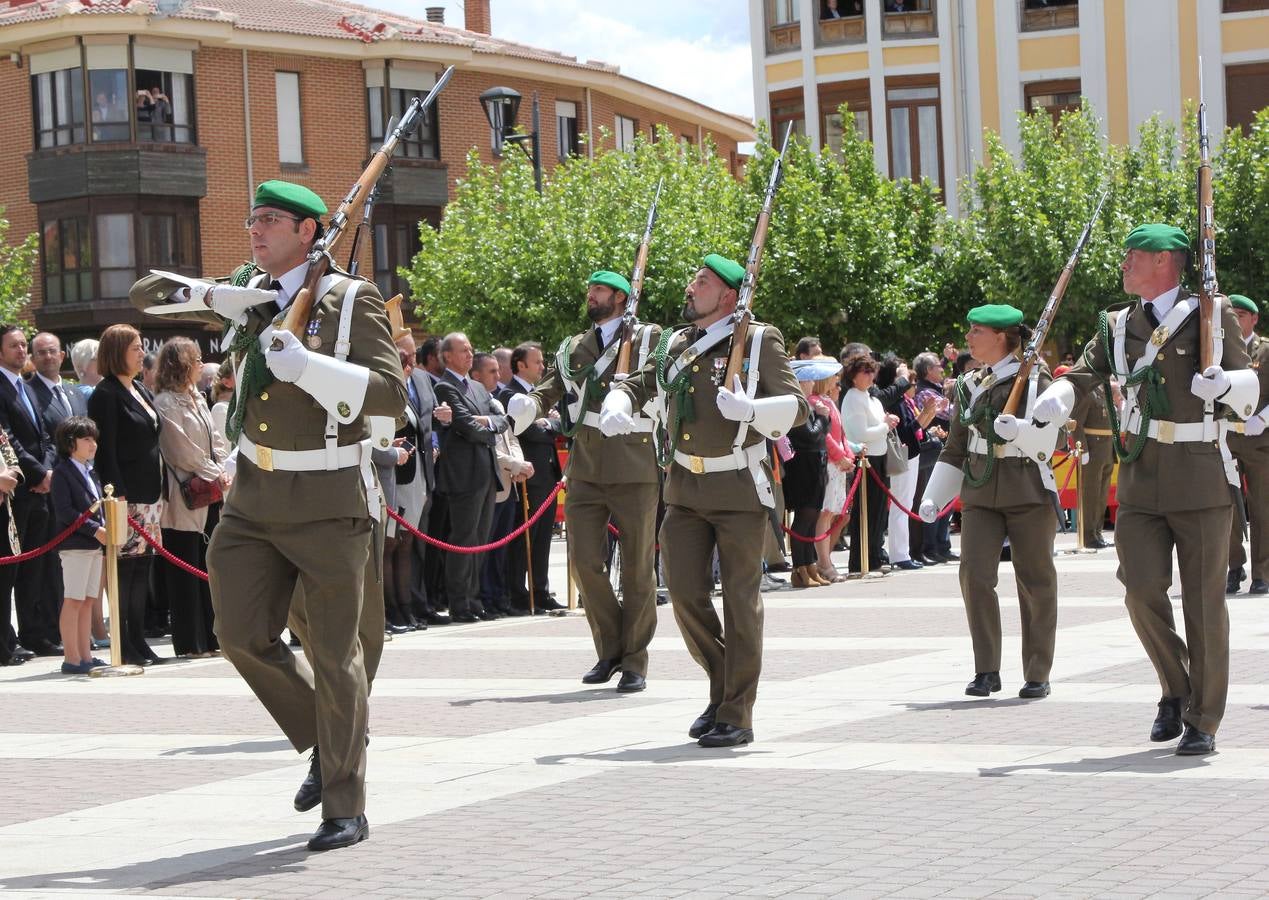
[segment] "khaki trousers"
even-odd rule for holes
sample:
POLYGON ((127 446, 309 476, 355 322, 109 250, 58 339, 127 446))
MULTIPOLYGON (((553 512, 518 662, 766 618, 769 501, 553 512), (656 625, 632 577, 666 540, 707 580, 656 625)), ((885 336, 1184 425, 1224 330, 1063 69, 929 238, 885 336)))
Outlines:
POLYGON ((659 534, 666 578, 675 616, 691 656, 705 669, 710 681, 710 703, 719 704, 716 721, 750 729, 761 666, 764 611, 760 591, 763 540, 769 527, 767 511, 712 511, 669 505, 659 534), (719 618, 709 598, 713 587, 712 556, 717 547, 723 594, 723 622, 719 618))
POLYGON ((656 628, 656 579, 654 567, 655 528, 659 488, 657 483, 629 483, 605 484, 569 479, 565 513, 570 561, 576 576, 599 660, 621 660, 623 671, 647 674, 648 648, 656 628), (608 551, 608 525, 610 518, 620 533, 622 598, 619 604, 605 568, 608 551))
POLYGON ((246 519, 228 508, 215 529, 208 552, 212 599, 216 614, 216 632, 222 650, 299 752, 320 744, 323 782, 323 819, 359 816, 365 809, 365 735, 368 711, 368 686, 359 633, 363 601, 363 583, 372 536, 369 518, 344 518, 302 523, 264 523, 246 519), (312 667, 304 664, 279 637, 290 612, 297 581, 303 590, 307 637, 303 642, 312 667))
POLYGON ((1126 605, 1133 625, 1158 675, 1164 696, 1187 699, 1183 720, 1202 731, 1215 735, 1223 716, 1228 689, 1229 625, 1225 591, 1229 528, 1233 513, 1231 505, 1172 513, 1153 513, 1121 505, 1118 513, 1116 549, 1120 563, 1118 577, 1126 589, 1126 605), (1168 592, 1172 581, 1172 550, 1175 545, 1178 558, 1187 644, 1177 632, 1168 592))
POLYGON ((1020 605, 1023 673, 1025 681, 1048 682, 1054 653, 1057 616, 1057 585, 1053 554, 1056 520, 1051 504, 1030 504, 1006 509, 967 507, 962 511, 962 534, 959 579, 973 645, 976 673, 1001 671, 1001 612, 996 590, 1001 550, 1008 536, 1020 605))
MULTIPOLYGON (((1269 580, 1269 452, 1254 451, 1238 457, 1238 465, 1247 485, 1245 496, 1249 522, 1251 557, 1251 578, 1269 580)), ((1229 555, 1229 569, 1236 569, 1247 564, 1248 556, 1243 544, 1243 535, 1237 516, 1231 516, 1229 555)))
POLYGON ((1081 502, 1084 514, 1084 542, 1086 547, 1101 536, 1108 503, 1108 497, 1114 465, 1113 447, 1109 438, 1089 437, 1089 463, 1081 468, 1081 502))

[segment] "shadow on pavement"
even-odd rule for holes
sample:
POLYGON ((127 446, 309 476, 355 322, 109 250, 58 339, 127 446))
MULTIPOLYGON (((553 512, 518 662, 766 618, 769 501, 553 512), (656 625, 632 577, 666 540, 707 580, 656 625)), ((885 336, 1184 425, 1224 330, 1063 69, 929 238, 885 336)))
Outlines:
POLYGON ((288 749, 292 749, 291 744, 284 739, 271 740, 243 741, 235 743, 177 748, 164 751, 159 755, 166 757, 179 756, 208 756, 237 753, 265 753, 288 749))
POLYGON ((610 687, 577 691, 570 693, 505 697, 480 697, 451 701, 450 705, 454 707, 466 707, 484 703, 525 703, 570 704, 622 699, 624 695, 618 693, 610 687))
POLYGON ((1107 757, 1088 757, 1076 761, 1011 765, 992 768, 980 768, 980 777, 1002 777, 1021 772, 1041 772, 1059 774, 1095 774, 1100 772, 1133 773, 1164 775, 1173 772, 1188 771, 1209 765, 1208 757, 1191 757, 1177 756, 1171 747, 1107 757))
POLYGON ((1039 701, 1012 697, 997 700, 989 699, 976 699, 954 700, 935 702, 911 702, 902 705, 905 709, 918 712, 933 711, 947 711, 1004 708, 1033 704, 1039 701))
POLYGON ((652 747, 637 746, 614 751, 604 750, 587 753, 551 755, 535 758, 539 765, 560 765, 570 761, 651 763, 658 764, 672 764, 705 760, 730 759, 753 756, 764 756, 774 751, 753 748, 751 744, 738 748, 702 748, 692 740, 680 744, 652 747))

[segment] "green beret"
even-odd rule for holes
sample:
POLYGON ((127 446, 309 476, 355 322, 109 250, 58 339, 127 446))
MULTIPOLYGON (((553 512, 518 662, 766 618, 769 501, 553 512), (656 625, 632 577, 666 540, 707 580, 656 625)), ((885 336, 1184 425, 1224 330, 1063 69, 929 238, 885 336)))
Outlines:
POLYGON ((1232 294, 1227 296, 1232 306, 1236 309, 1241 309, 1259 315, 1260 310, 1256 303, 1244 295, 1232 294))
POLYGON ((1136 249, 1153 252, 1176 251, 1189 250, 1190 242, 1185 232, 1174 226, 1156 223, 1141 225, 1133 229, 1125 239, 1124 246, 1129 249, 1136 249))
POLYGON ((1018 325, 1022 322, 1024 317, 1022 311, 1010 305, 1004 304, 986 304, 971 309, 967 315, 967 321, 971 324, 978 324, 997 329, 1004 329, 1018 325))
POLYGON ((631 291, 630 282, 622 275, 612 271, 601 270, 593 272, 588 280, 588 285, 598 284, 609 287, 614 290, 619 290, 629 296, 631 291))
POLYGON ((737 262, 717 254, 708 254, 703 261, 703 266, 711 270, 730 287, 734 289, 739 287, 745 275, 745 268, 737 262))
POLYGON ((254 196, 253 207, 266 206, 274 207, 294 213, 302 217, 318 219, 329 211, 319 196, 308 188, 301 185, 278 180, 270 180, 260 184, 254 196))

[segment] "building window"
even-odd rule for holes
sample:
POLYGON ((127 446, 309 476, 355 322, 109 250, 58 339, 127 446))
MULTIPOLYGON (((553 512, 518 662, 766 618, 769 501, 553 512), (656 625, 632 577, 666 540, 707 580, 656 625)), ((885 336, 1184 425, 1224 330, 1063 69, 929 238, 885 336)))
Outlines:
POLYGON ((285 164, 303 164, 299 73, 279 71, 275 73, 275 87, 279 162, 285 164))
POLYGON ((767 54, 775 54, 800 50, 800 12, 801 0, 764 0, 767 23, 767 54))
POLYGON ((557 145, 559 158, 562 160, 579 153, 580 150, 576 102, 556 100, 557 145))
POLYGON ((194 143, 192 103, 193 97, 191 74, 136 69, 136 112, 138 141, 194 143))
POLYGON ((845 127, 850 127, 864 140, 871 140, 870 112, 871 108, 869 82, 865 79, 852 82, 819 85, 819 102, 821 121, 821 133, 823 146, 829 147, 840 156, 845 127), (844 123, 839 110, 843 103, 848 104, 849 120, 844 123))
POLYGON ((1269 0, 1223 0, 1222 5, 1222 13, 1229 13, 1251 11, 1269 10, 1269 0))
POLYGON ((932 0, 877 0, 885 5, 882 21, 883 38, 928 37, 937 35, 937 21, 932 0))
POLYGON ((1078 0, 1020 0, 1020 30, 1024 32, 1079 27, 1079 7, 1078 0))
POLYGON ((637 120, 617 114, 615 120, 615 132, 616 146, 618 150, 633 149, 638 129, 637 120))
POLYGON ((421 248, 419 233, 420 223, 426 222, 433 226, 439 225, 441 214, 440 208, 385 204, 374 207, 373 248, 372 249, 374 280, 383 298, 388 299, 399 293, 408 299, 410 292, 408 281, 399 275, 398 268, 409 268, 421 248))
MULTIPOLYGON (((385 128, 392 118, 400 119, 415 97, 425 95, 435 83, 435 73, 389 65, 383 68, 370 69, 366 71, 369 138, 374 151, 386 138, 385 128)), ((416 128, 398 144, 396 153, 399 157, 436 160, 440 158, 439 123, 440 111, 438 102, 434 101, 433 105, 425 112, 416 128)))
POLYGON ((1241 127, 1244 132, 1248 132, 1256 113, 1261 109, 1269 105, 1269 63, 1255 63, 1251 64, 1227 66, 1225 71, 1226 81, 1226 124, 1230 127, 1241 127))
POLYGON ((44 282, 44 295, 47 303, 73 303, 93 297, 92 278, 92 247, 88 216, 68 215, 44 221, 41 226, 44 282))
POLYGON ((820 0, 820 12, 817 24, 817 46, 863 42, 866 38, 864 12, 864 0, 820 0))
POLYGON ((928 177, 937 187, 942 188, 942 151, 938 85, 896 78, 887 81, 887 112, 889 127, 889 157, 892 178, 910 178, 915 181, 928 177))
POLYGON ((77 66, 73 68, 39 73, 32 76, 33 103, 35 108, 36 148, 41 149, 72 144, 82 144, 85 140, 85 112, 83 70, 77 66))
POLYGON ((1061 80, 1034 82, 1024 85, 1025 108, 1028 113, 1041 109, 1047 111, 1053 120, 1054 125, 1058 125, 1062 112, 1079 110, 1081 101, 1079 78, 1061 80))
POLYGON ((801 88, 792 88, 773 93, 769 97, 772 140, 776 142, 782 140, 787 123, 793 122, 793 133, 802 136, 806 135, 804 96, 801 88))

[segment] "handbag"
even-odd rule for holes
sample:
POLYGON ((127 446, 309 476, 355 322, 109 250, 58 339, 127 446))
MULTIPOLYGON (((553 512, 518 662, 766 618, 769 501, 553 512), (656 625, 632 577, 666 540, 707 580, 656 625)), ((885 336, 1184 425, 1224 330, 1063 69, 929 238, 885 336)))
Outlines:
POLYGON ((178 482, 183 501, 188 509, 194 510, 206 507, 223 499, 223 493, 221 484, 219 480, 208 480, 196 475, 192 475, 186 481, 178 482))
POLYGON ((890 476, 902 474, 908 470, 909 464, 907 449, 898 436, 897 431, 892 429, 887 432, 886 439, 886 451, 885 456, 886 474, 890 476))

